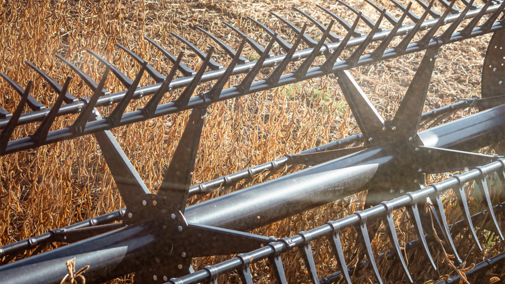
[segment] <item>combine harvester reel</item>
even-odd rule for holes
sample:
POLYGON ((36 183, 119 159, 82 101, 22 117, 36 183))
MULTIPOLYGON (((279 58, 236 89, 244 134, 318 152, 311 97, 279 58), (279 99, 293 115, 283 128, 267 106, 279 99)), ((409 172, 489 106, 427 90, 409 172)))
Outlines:
MULTIPOLYGON (((182 53, 176 57, 147 37, 174 65, 167 76, 161 74, 139 56, 119 45, 143 67, 133 80, 98 55, 89 51, 107 67, 98 84, 70 62, 57 56, 86 82, 95 94, 90 98, 78 99, 67 92, 71 77, 67 78, 63 86, 27 61, 59 95, 55 105, 48 109, 30 95, 32 82, 24 88, 0 72, 22 98, 14 114, 1 109, 0 155, 5 155, 90 134, 96 136, 126 208, 0 248, 0 283, 59 283, 68 274, 66 262, 74 257, 76 270, 87 267, 82 274, 87 283, 101 283, 136 271, 135 283, 217 283, 217 277, 237 270, 243 283, 253 283, 250 264, 267 259, 278 283, 287 283, 282 258, 284 253, 298 248, 313 283, 351 282, 353 267, 347 267, 339 233, 346 228, 355 228, 377 282, 383 282, 370 244, 380 222, 385 224, 395 255, 404 271, 406 282, 414 282, 398 240, 392 212, 405 207, 417 231, 418 240, 408 244, 422 247, 429 262, 425 265, 437 268, 428 246, 435 232, 444 242, 445 251, 454 255, 455 266, 463 264, 452 238, 467 227, 478 248, 482 250, 473 225, 487 218, 503 241, 498 215, 505 209, 500 205, 493 208, 486 176, 496 173, 504 184, 505 161, 499 157, 471 152, 505 139, 505 100, 503 85, 505 78, 505 34, 502 14, 505 2, 489 1, 481 8, 468 1, 463 11, 442 0, 446 8, 442 15, 432 9, 434 1, 425 6, 424 15, 417 15, 393 0, 404 14, 398 19, 369 1, 382 14, 376 23, 346 3, 341 3, 357 14, 354 24, 347 23, 325 7, 319 6, 333 20, 327 27, 300 10, 295 9, 324 33, 318 42, 306 35, 307 23, 301 29, 272 12, 298 35, 292 45, 258 21, 249 19, 272 36, 268 46, 264 47, 226 23, 244 38, 236 51, 205 30, 199 29, 222 47, 233 60, 226 68, 212 60, 213 47, 205 53, 180 36, 173 34, 205 61, 197 72, 181 63, 182 53), (195 161, 207 108, 210 104, 330 74, 335 75, 361 131, 356 135, 214 180, 190 187, 195 161), (110 129, 187 110, 191 111, 188 123, 157 193, 152 195, 111 133, 110 129), (488 34, 494 33, 485 59, 482 82, 482 98, 472 98, 426 113, 422 112, 438 51, 444 45, 488 34), (347 70, 354 68, 424 50, 424 56, 392 122, 384 120, 347 70), (368 189, 366 209, 320 227, 283 239, 252 234, 245 232, 368 189), (186 208, 187 198, 253 177, 259 173, 297 165, 311 166, 303 170, 186 208), (328 238, 341 271, 331 275, 318 276, 311 246, 312 240, 328 238), (456 192, 465 221, 448 225, 440 195, 452 188, 456 192), (475 181, 488 209, 471 217, 464 185, 475 181), (419 132, 419 128, 467 107, 480 108, 480 113, 419 132), (192 271, 191 260, 196 257, 238 254, 238 256, 196 272, 192 271), (425 174, 459 171, 473 169, 465 173, 423 188, 425 174), (10 139, 16 125, 42 121, 34 134, 17 140, 10 139), (128 91, 112 94, 103 88, 109 72, 117 77, 128 91), (66 128, 50 131, 55 118, 70 113, 80 113, 74 123, 66 128), (150 101, 140 110, 124 113, 130 101, 149 95, 150 101), (262 56, 255 62, 250 62, 240 55, 246 43, 262 56), (185 88, 174 102, 160 104, 162 97, 176 88, 185 88), (231 75, 247 73, 239 85, 223 89, 231 75), (200 83, 218 79, 209 91, 192 96, 200 83), (139 82, 147 71, 159 84, 139 88, 139 82), (342 39, 330 31, 334 20, 349 32, 342 39), (267 79, 254 81, 264 67, 275 67, 267 79), (115 104, 112 114, 102 119, 97 109, 115 104), (70 243, 57 249, 37 255, 50 243, 70 243), (292 61, 303 61, 294 72, 282 75, 292 61), (14 257, 35 248, 34 256, 13 262, 14 257), (275 57, 270 51, 276 42, 287 53, 275 57), (371 27, 369 35, 356 29, 360 20, 371 27), (326 56, 323 65, 310 68, 317 56, 326 56), (402 42, 390 49, 386 48, 396 36, 402 36, 402 42), (371 53, 365 54, 366 47, 373 41, 380 43, 371 53), (341 58, 342 52, 351 47, 356 48, 348 58, 341 58), (394 29, 386 30, 380 24, 387 20, 393 24, 394 29), (427 31, 419 41, 413 42, 414 36, 421 30, 427 31), (432 214, 423 211, 428 197, 432 214), (303 40, 311 48, 297 51, 303 40), (26 103, 33 112, 21 114, 26 103), (413 25, 402 25, 407 17, 414 21, 413 25), (173 79, 177 70, 186 77, 173 79), (443 33, 436 34, 442 25, 447 27, 443 33), (467 26, 459 27, 464 19, 469 19, 467 26)), ((505 260, 505 251, 485 262, 477 264, 467 275, 477 275, 505 260)), ((449 282, 459 281, 459 275, 450 278, 449 282)))

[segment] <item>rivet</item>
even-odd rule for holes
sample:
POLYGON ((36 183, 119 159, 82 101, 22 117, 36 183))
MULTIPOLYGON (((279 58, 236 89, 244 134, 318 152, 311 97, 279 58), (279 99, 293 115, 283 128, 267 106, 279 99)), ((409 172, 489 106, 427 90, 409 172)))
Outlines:
POLYGON ((495 68, 494 67, 493 72, 497 71, 497 68, 495 68))
POLYGON ((184 231, 183 230, 182 226, 178 226, 178 231, 180 232, 184 231))
POLYGON ((147 205, 147 201, 145 200, 143 200, 142 203, 142 205, 146 206, 147 205))
POLYGON ((396 130, 396 126, 393 126, 392 129, 394 132, 396 130))
POLYGON ((158 280, 156 279, 158 279, 156 275, 153 275, 153 280, 156 281, 158 280))
POLYGON ((162 213, 165 214, 166 214, 167 210, 166 209, 162 209, 162 213))
POLYGON ((156 263, 160 263, 160 259, 159 258, 155 258, 156 263))
POLYGON ((167 276, 163 276, 163 280, 166 281, 168 281, 168 277, 167 276))
POLYGON ((139 94, 139 98, 142 98, 144 96, 144 92, 140 92, 139 94))
POLYGON ((370 142, 374 139, 371 137, 367 140, 370 142))
POLYGON ((153 200, 152 204, 153 202, 153 206, 156 206, 157 205, 157 201, 155 200, 153 200))
POLYGON ((391 188, 390 193, 394 193, 394 189, 392 189, 391 188))
POLYGON ((499 81, 500 86, 502 83, 503 85, 503 81, 499 81))
POLYGON ((382 130, 385 131, 386 129, 386 127, 383 127, 382 130))
POLYGON ((419 147, 418 149, 416 146, 415 151, 419 151, 419 147))
POLYGON ((182 270, 183 269, 183 265, 181 264, 179 264, 178 267, 178 269, 182 270))
POLYGON ((409 141, 412 141, 414 139, 411 137, 409 137, 409 141))
POLYGON ((163 225, 162 228, 165 229, 168 227, 165 225, 163 225))
POLYGON ((177 218, 176 217, 176 216, 173 212, 171 215, 172 220, 173 219, 177 218))
POLYGON ((128 217, 131 218, 133 217, 133 215, 130 211, 130 213, 128 213, 128 217))
POLYGON ((184 252, 182 252, 181 255, 184 259, 186 257, 186 253, 184 252))
POLYGON ((420 168, 419 167, 418 172, 422 172, 422 169, 420 168))
POLYGON ((414 183, 417 183, 419 181, 416 179, 415 178, 414 183))

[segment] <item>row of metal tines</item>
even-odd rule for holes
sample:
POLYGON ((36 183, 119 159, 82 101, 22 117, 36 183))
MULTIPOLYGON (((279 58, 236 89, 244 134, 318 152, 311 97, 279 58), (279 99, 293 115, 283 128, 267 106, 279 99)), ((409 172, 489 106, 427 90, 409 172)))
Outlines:
POLYGON ((438 270, 428 247, 428 237, 432 237, 435 233, 432 228, 436 228, 438 234, 444 241, 448 252, 454 255, 454 262, 459 265, 463 263, 457 252, 453 239, 463 228, 467 228, 472 237, 477 248, 482 251, 483 247, 479 242, 474 224, 478 217, 489 216, 496 232, 500 239, 504 240, 496 215, 504 211, 502 205, 493 207, 492 200, 487 181, 489 175, 497 175, 503 188, 505 184, 505 159, 500 159, 495 162, 435 184, 430 185, 417 191, 408 193, 392 200, 345 217, 336 221, 331 221, 324 225, 306 232, 301 232, 295 236, 281 239, 264 247, 248 253, 241 254, 234 258, 179 278, 170 279, 169 283, 176 284, 207 283, 217 283, 218 277, 233 271, 237 271, 243 283, 252 284, 251 264, 267 259, 278 283, 288 283, 283 267, 282 254, 297 248, 303 258, 310 280, 314 283, 331 283, 338 280, 339 276, 343 277, 345 283, 352 283, 350 272, 354 269, 347 267, 340 235, 344 229, 357 228, 359 242, 365 247, 367 262, 371 265, 378 282, 383 283, 375 258, 367 225, 379 221, 384 223, 390 241, 393 247, 394 255, 399 261, 408 282, 413 283, 396 231, 393 215, 393 211, 406 208, 410 218, 415 228, 418 239, 414 241, 421 246, 433 269, 438 270), (328 238, 338 264, 340 271, 327 277, 319 278, 310 242, 322 238, 328 238), (451 188, 454 189, 464 221, 459 230, 451 230, 452 225, 448 224, 441 196, 451 188), (471 216, 464 185, 475 183, 480 193, 487 210, 471 216), (420 210, 427 200, 433 219, 426 217, 424 210, 420 210))
MULTIPOLYGON (((425 7, 425 13, 417 19, 410 10, 412 3, 403 8, 404 12, 399 21, 371 2, 370 3, 382 12, 377 22, 373 22, 361 13, 343 2, 350 9, 358 15, 352 26, 345 22, 329 11, 325 9, 350 32, 342 39, 336 36, 331 31, 334 20, 326 27, 307 14, 301 12, 325 33, 317 43, 305 33, 307 26, 306 22, 301 29, 274 13, 279 18, 285 22, 298 34, 293 45, 287 45, 286 41, 257 21, 253 20, 272 36, 268 45, 265 49, 237 29, 233 29, 242 35, 243 39, 237 52, 209 32, 199 28, 220 45, 233 59, 220 78, 210 91, 199 95, 209 104, 218 100, 228 79, 232 76, 236 65, 247 62, 241 55, 245 43, 249 43, 262 55, 237 88, 242 94, 247 94, 260 71, 266 59, 272 56, 270 52, 275 41, 287 51, 283 59, 265 81, 272 88, 277 86, 290 61, 300 59, 293 56, 302 41, 311 46, 312 50, 297 70, 293 73, 298 80, 303 80, 316 57, 320 55, 326 40, 340 43, 337 48, 327 55, 326 61, 317 67, 326 72, 330 72, 352 36, 360 33, 355 30, 360 19, 371 26, 372 30, 363 41, 345 61, 351 67, 356 66, 375 34, 381 31, 381 22, 385 18, 394 23, 394 27, 380 44, 370 55, 376 60, 380 60, 407 16, 418 21, 413 28, 394 49, 399 54, 404 53, 415 35, 420 30, 428 15, 435 15, 432 8, 435 0, 425 7)), ((196 73, 180 62, 183 56, 182 51, 177 58, 153 41, 148 39, 153 44, 174 63, 168 76, 162 75, 147 62, 123 46, 117 45, 124 50, 142 66, 133 81, 112 64, 97 54, 88 50, 94 56, 107 66, 99 84, 75 65, 58 55, 56 56, 78 74, 94 93, 91 98, 81 98, 81 102, 67 91, 72 77, 67 77, 63 86, 33 64, 27 62, 59 95, 54 105, 44 116, 35 133, 29 136, 29 147, 36 147, 53 142, 47 142, 49 131, 56 117, 61 114, 70 112, 71 104, 85 105, 75 111, 81 113, 69 128, 73 134, 70 138, 82 135, 95 107, 102 105, 106 102, 113 103, 106 98, 110 93, 104 89, 104 83, 110 70, 128 90, 120 100, 118 104, 109 116, 105 118, 111 128, 122 125, 121 120, 128 105, 132 99, 144 96, 136 91, 143 74, 147 71, 155 81, 162 84, 142 110, 145 119, 154 118, 159 103, 165 93, 171 90, 171 84, 178 69, 187 76, 196 73)), ((32 80, 25 89, 1 72, 0 74, 22 96, 21 101, 0 135, 0 155, 6 154, 9 143, 14 145, 16 141, 9 141, 16 126, 23 124, 20 120, 25 103, 34 111, 41 111, 45 107, 30 95, 32 80)), ((209 48, 207 55, 182 37, 175 35, 205 61, 181 94, 174 102, 177 107, 182 110, 186 108, 195 90, 207 68, 216 69, 222 68, 211 59, 215 47, 209 48)), ((456 1, 447 4, 447 8, 437 21, 416 44, 422 48, 426 48, 440 27, 445 24, 445 18, 450 14, 459 11, 453 7, 456 1)), ((458 26, 464 20, 466 15, 474 6, 472 0, 439 38, 444 42, 448 42, 458 26)), ((469 37, 474 29, 493 1, 488 1, 476 16, 458 34, 469 37)), ((480 28, 482 30, 490 30, 504 7, 504 1, 500 6, 480 28)), ((8 152, 14 152, 26 148, 26 140, 21 140, 23 146, 8 152)), ((11 114, 4 111, 4 118, 11 114)))

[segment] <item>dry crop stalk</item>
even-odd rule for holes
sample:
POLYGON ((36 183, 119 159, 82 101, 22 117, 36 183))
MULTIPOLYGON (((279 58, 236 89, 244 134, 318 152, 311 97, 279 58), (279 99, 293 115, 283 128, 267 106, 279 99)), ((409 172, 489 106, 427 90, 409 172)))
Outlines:
MULTIPOLYGON (((481 248, 466 201, 465 184, 475 181, 482 196, 495 231, 503 239, 497 216, 502 210, 493 206, 486 176, 495 172, 504 184, 505 161, 499 157, 469 152, 504 139, 505 111, 502 82, 505 77, 503 42, 505 38, 503 13, 505 2, 489 1, 482 7, 475 7, 471 0, 463 11, 442 0, 446 8, 442 15, 432 9, 434 1, 425 6, 424 14, 419 16, 395 2, 404 12, 399 20, 370 1, 371 5, 382 13, 377 23, 345 3, 339 1, 358 15, 353 24, 347 23, 324 7, 320 7, 349 31, 343 39, 332 33, 333 20, 325 26, 301 10, 297 10, 324 33, 317 42, 306 34, 307 24, 300 28, 272 12, 295 32, 296 38, 292 45, 260 23, 252 20, 272 36, 268 46, 264 48, 240 31, 243 40, 236 51, 207 31, 199 29, 224 49, 233 61, 225 68, 213 60, 214 47, 205 52, 178 35, 173 34, 204 61, 197 72, 181 63, 183 52, 176 57, 150 39, 145 38, 174 63, 167 77, 123 45, 117 45, 142 66, 133 80, 99 55, 88 51, 107 67, 98 83, 70 62, 59 56, 92 90, 94 96, 79 100, 68 92, 71 76, 67 77, 63 86, 32 64, 27 62, 59 96, 52 108, 47 108, 31 96, 32 81, 24 89, 4 74, 0 74, 23 97, 13 114, 0 108, 0 156, 94 133, 122 198, 127 208, 0 248, 0 256, 4 263, 31 248, 39 251, 52 242, 73 244, 0 267, 0 278, 6 283, 58 283, 67 273, 63 264, 74 257, 76 269, 91 265, 81 276, 88 282, 101 282, 136 271, 136 281, 150 283, 217 283, 218 276, 236 269, 243 283, 253 283, 250 264, 268 258, 278 282, 286 283, 281 255, 297 247, 302 257, 310 279, 315 283, 329 283, 341 276, 349 284, 351 280, 340 238, 341 230, 355 227, 378 282, 382 283, 370 239, 378 228, 370 223, 382 219, 408 282, 414 282, 398 241, 392 211, 405 207, 415 224, 419 241, 432 266, 437 269, 424 234, 442 236, 447 251, 452 254, 456 265, 462 265, 444 209, 441 194, 454 187, 465 219, 477 247, 481 248), (361 131, 360 135, 348 138, 195 186, 190 187, 207 108, 214 103, 322 76, 335 74, 361 131), (471 99, 428 113, 422 112, 438 51, 441 46, 494 32, 484 64, 482 98, 471 99), (109 130, 114 128, 190 109, 189 120, 156 195, 151 193, 109 130), (393 120, 385 122, 347 70, 424 50, 424 57, 393 120), (369 189, 366 201, 368 209, 289 238, 278 239, 244 232, 364 190, 369 189), (185 208, 189 197, 249 179, 266 170, 273 173, 287 166, 314 166, 228 195, 185 208), (319 279, 310 243, 327 236, 342 272, 319 279), (420 133, 421 124, 438 123, 440 117, 470 106, 488 110, 420 133), (190 274, 191 260, 196 257, 233 254, 242 253, 235 258, 190 274), (466 168, 477 169, 424 188, 424 174, 456 171, 466 168), (34 134, 28 137, 10 141, 16 126, 41 121, 34 134), (56 118, 70 113, 80 113, 72 125, 66 128, 50 131, 56 118), (103 88, 110 72, 123 84, 128 91, 112 94, 103 88), (245 44, 251 45, 261 56, 255 63, 241 57, 245 44), (429 216, 421 208, 427 198, 431 199, 435 232, 426 225, 429 216), (141 110, 126 112, 132 101, 150 95, 149 100, 141 110), (237 86, 224 89, 231 75, 248 73, 237 86), (185 88, 171 103, 160 104, 165 94, 179 88, 185 88), (192 96, 199 85, 217 79, 209 91, 192 96), (156 85, 139 87, 139 83, 146 72, 156 81, 156 85), (108 116, 102 118, 96 108, 117 104, 108 116), (264 80, 254 81, 265 67, 274 67, 274 71, 264 80), (274 43, 278 43, 287 54, 274 57, 270 52, 274 43), (366 35, 356 29, 359 21, 364 21, 372 30, 366 35), (293 73, 283 75, 291 62, 303 60, 293 73), (397 46, 387 50, 395 36, 405 36, 397 46), (381 42, 369 55, 364 52, 372 41, 381 42), (393 24, 394 29, 386 30, 380 26, 384 18, 393 24), (311 68, 316 58, 325 55, 324 64, 311 68), (428 30, 418 42, 411 42, 421 29, 428 30), (355 49, 345 60, 339 58, 354 45, 355 49), (416 24, 403 27, 405 17, 411 18, 416 24), (442 25, 449 25, 441 35, 435 35, 442 25), (457 29, 466 18, 470 21, 463 29, 457 29), (173 79, 178 70, 187 77, 173 79), (310 49, 297 50, 303 41, 310 49), (22 115, 26 103, 32 111, 22 115), (491 15, 479 26, 479 21, 487 14, 491 15), (32 273, 24 273, 29 265, 32 273), (429 14, 436 19, 425 20, 429 14)), ((477 273, 505 259, 503 252, 485 264, 477 264, 468 274, 477 273)))

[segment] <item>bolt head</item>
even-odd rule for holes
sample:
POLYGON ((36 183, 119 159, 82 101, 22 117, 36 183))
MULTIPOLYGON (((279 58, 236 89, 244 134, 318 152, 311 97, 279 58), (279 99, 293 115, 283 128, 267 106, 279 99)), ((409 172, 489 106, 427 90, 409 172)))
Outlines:
POLYGON ((152 201, 153 206, 156 206, 157 205, 157 201, 155 200, 152 201))
POLYGON ((183 231, 183 227, 182 226, 178 226, 178 231, 181 232, 183 231))
POLYGON ((146 206, 147 205, 147 201, 145 200, 143 200, 142 203, 143 206, 146 206))
POLYGON ((183 265, 181 264, 179 264, 178 267, 179 270, 182 270, 183 269, 183 265))
POLYGON ((156 279, 158 279, 156 275, 153 275, 153 280, 156 281, 158 280, 156 279))
POLYGON ((176 216, 173 212, 171 215, 172 220, 173 219, 177 218, 176 217, 176 216))
POLYGON ((133 215, 130 211, 130 213, 128 213, 128 217, 131 218, 133 217, 133 215))
POLYGON ((184 252, 182 252, 181 255, 184 259, 186 257, 186 253, 184 252))

